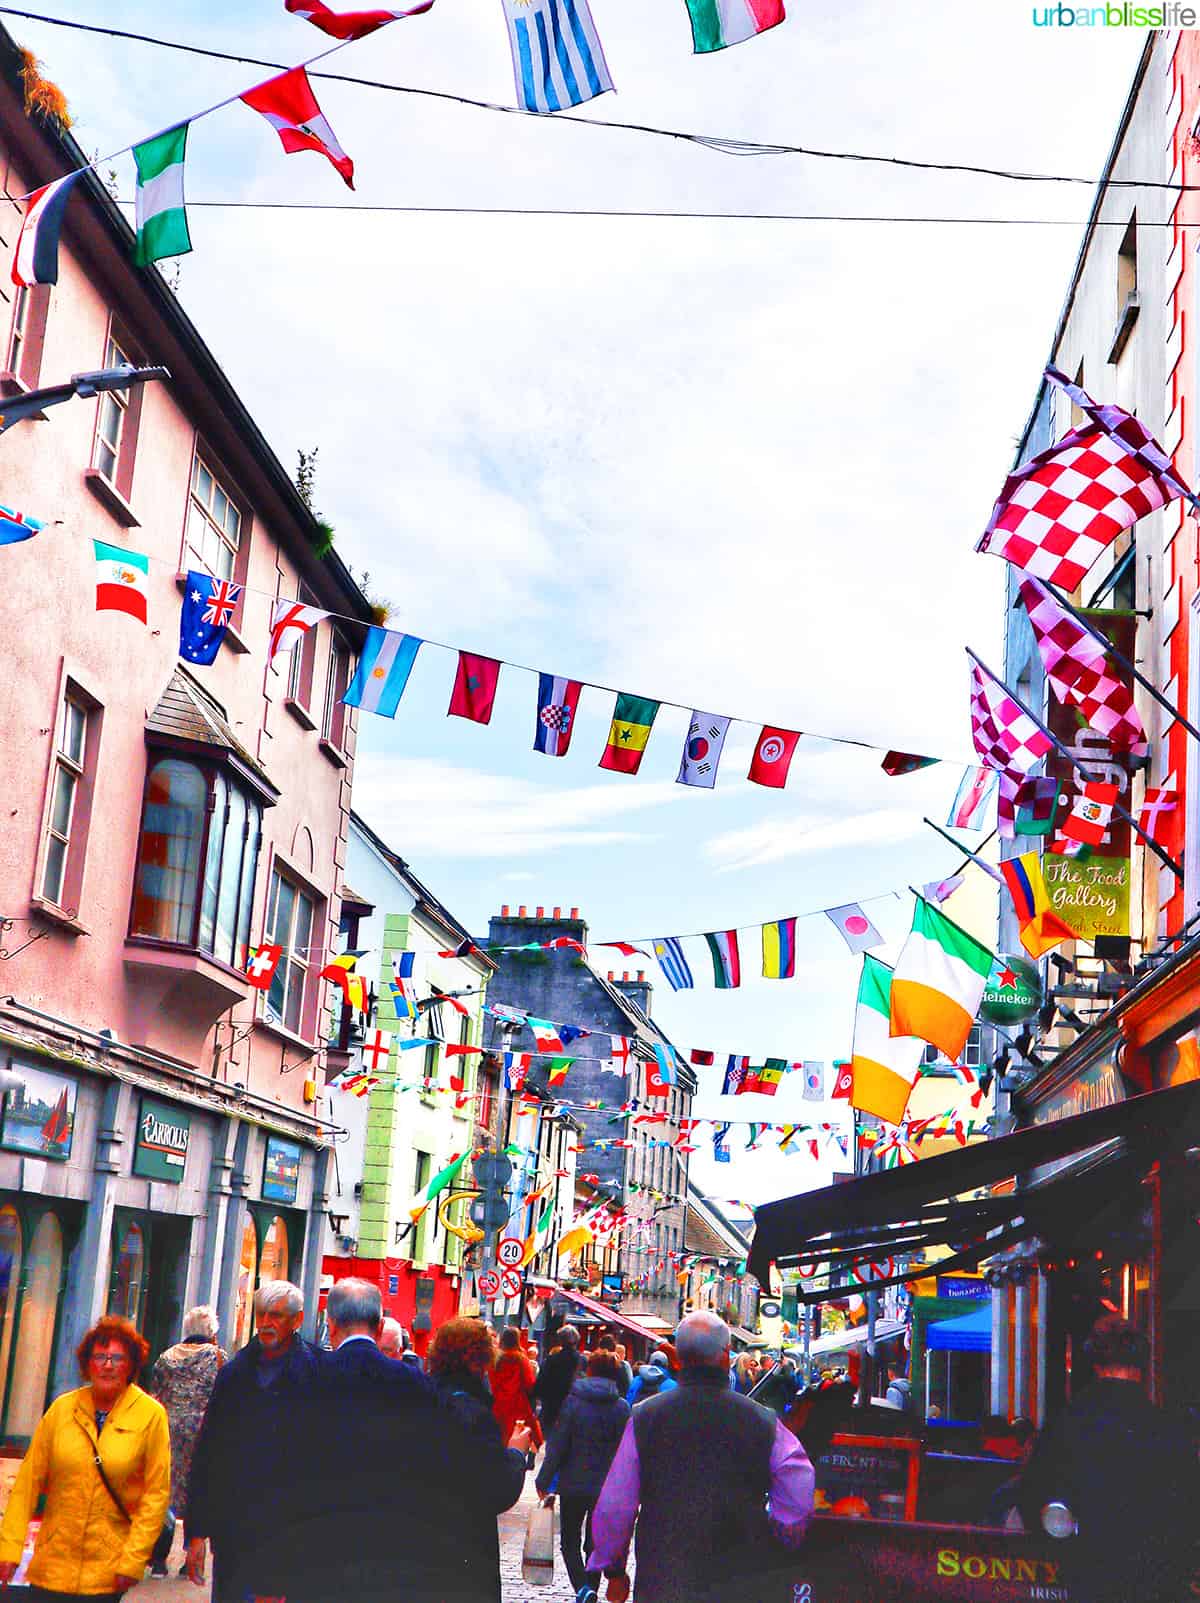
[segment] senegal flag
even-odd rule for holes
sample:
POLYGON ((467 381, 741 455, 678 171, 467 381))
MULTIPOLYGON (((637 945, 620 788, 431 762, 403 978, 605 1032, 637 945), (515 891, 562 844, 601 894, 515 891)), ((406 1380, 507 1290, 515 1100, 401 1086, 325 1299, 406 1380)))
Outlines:
POLYGON ((619 693, 617 699, 607 744, 599 764, 601 768, 629 774, 637 773, 660 704, 655 700, 619 693))

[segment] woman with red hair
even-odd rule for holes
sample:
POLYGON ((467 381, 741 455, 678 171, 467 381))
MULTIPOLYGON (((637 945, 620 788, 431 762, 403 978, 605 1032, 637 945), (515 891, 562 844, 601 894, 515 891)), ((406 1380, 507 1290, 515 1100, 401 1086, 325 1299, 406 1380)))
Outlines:
POLYGON ((42 1496, 46 1505, 29 1569, 28 1603, 113 1603, 141 1579, 164 1522, 170 1491, 169 1426, 164 1408, 135 1383, 150 1352, 147 1343, 129 1320, 106 1315, 84 1335, 76 1354, 84 1385, 55 1399, 38 1425, 17 1476, 0 1529, 0 1586, 7 1587, 19 1564, 29 1522, 42 1496))

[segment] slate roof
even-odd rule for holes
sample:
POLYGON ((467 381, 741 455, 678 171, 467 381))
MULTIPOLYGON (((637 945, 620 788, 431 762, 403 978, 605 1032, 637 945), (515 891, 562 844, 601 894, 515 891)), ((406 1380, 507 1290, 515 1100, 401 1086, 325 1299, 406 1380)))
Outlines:
POLYGON ((146 734, 195 746, 206 746, 232 753, 274 799, 280 794, 264 769, 240 741, 229 723, 224 709, 182 665, 178 665, 146 723, 146 734))

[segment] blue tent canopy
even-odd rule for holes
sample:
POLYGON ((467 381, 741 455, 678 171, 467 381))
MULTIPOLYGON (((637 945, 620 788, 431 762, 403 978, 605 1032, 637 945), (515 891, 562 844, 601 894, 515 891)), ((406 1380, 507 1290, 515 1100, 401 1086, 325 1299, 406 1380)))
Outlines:
POLYGON ((992 1312, 990 1302, 985 1302, 981 1307, 968 1314, 931 1323, 927 1331, 927 1347, 931 1350, 972 1351, 990 1351, 992 1328, 992 1312))

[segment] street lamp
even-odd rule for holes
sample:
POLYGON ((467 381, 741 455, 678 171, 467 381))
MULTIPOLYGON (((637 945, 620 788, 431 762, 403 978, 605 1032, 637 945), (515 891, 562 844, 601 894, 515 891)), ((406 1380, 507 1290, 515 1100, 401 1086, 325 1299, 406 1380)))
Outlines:
POLYGON ((76 374, 66 383, 24 393, 0 402, 0 434, 21 421, 37 417, 49 407, 76 398, 90 398, 103 392, 129 388, 134 385, 171 377, 168 368, 161 366, 138 368, 127 363, 111 368, 76 374))

